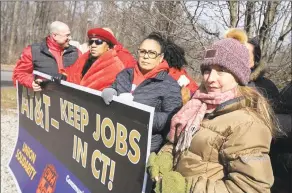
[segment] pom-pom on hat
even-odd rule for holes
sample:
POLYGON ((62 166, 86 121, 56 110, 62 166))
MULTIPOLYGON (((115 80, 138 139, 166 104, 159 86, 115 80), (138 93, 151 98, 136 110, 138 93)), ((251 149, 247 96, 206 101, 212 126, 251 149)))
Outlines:
POLYGON ((104 28, 92 28, 94 29, 90 29, 87 33, 89 39, 94 38, 98 38, 107 42, 109 42, 113 44, 113 45, 117 45, 118 43, 118 42, 112 33, 111 33, 106 29, 108 28, 102 29, 104 28))
POLYGON ((246 44, 248 39, 246 34, 243 30, 234 28, 228 30, 225 34, 225 38, 221 40, 217 41, 209 48, 205 52, 203 63, 201 65, 201 71, 203 71, 207 66, 218 65, 225 68, 231 72, 237 79, 241 85, 248 85, 249 78, 251 71, 249 67, 250 59, 249 53, 246 44))

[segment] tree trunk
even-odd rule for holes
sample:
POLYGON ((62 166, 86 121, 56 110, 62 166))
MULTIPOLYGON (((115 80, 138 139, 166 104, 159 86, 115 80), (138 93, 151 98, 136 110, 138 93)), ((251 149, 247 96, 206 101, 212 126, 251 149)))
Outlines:
POLYGON ((43 38, 47 36, 49 34, 48 31, 49 31, 48 28, 49 20, 51 13, 52 9, 53 11, 52 7, 52 3, 54 2, 51 1, 47 1, 49 2, 44 2, 44 17, 42 21, 41 33, 41 37, 43 38))
POLYGON ((76 13, 77 1, 75 1, 74 4, 72 16, 70 24, 69 25, 71 30, 73 28, 74 24, 75 15, 76 13))
POLYGON ((10 64, 13 60, 12 56, 14 56, 13 51, 15 50, 13 49, 14 43, 17 27, 19 14, 20 6, 20 1, 16 1, 14 7, 12 22, 11 34, 9 42, 8 57, 8 64, 10 64))
MULTIPOLYGON (((265 13, 264 16, 264 20, 262 25, 260 28, 259 36, 260 40, 260 44, 262 49, 264 52, 265 53, 266 47, 267 47, 266 42, 268 38, 268 33, 271 29, 273 22, 275 18, 277 7, 279 3, 279 2, 274 1, 272 2, 268 2, 267 8, 265 13)), ((266 54, 263 56, 264 58, 266 55, 266 54)))
POLYGON ((34 14, 33 23, 31 27, 32 33, 32 42, 35 42, 38 38, 39 24, 41 12, 41 3, 43 2, 34 2, 36 3, 35 7, 36 5, 36 13, 34 14))
MULTIPOLYGON (((29 29, 28 31, 27 26, 29 26, 28 11, 25 11, 24 19, 25 23, 25 25, 26 31, 25 29, 24 34, 26 35, 22 36, 22 45, 26 46, 27 41, 29 38, 28 39, 29 35, 29 29)), ((26 2, 24 6, 24 10, 29 10, 29 2, 26 2)))
POLYGON ((253 35, 253 20, 252 22, 254 12, 255 2, 249 1, 247 1, 246 4, 245 20, 244 24, 244 28, 248 36, 248 37, 252 37, 253 35))
POLYGON ((238 18, 238 7, 239 3, 236 1, 227 1, 229 9, 230 15, 230 27, 234 27, 233 28, 237 26, 238 18))
POLYGON ((38 40, 42 39, 44 36, 44 29, 46 26, 46 11, 48 6, 48 2, 44 2, 44 0, 41 4, 41 9, 40 16, 39 20, 40 19, 39 31, 38 29, 39 33, 38 40))
POLYGON ((172 38, 171 35, 175 30, 175 26, 174 22, 176 18, 177 12, 177 7, 178 3, 174 1, 166 1, 162 2, 162 1, 160 2, 156 2, 156 5, 159 12, 158 14, 159 14, 158 18, 159 18, 156 22, 157 30, 163 33, 167 37, 171 39, 172 38))

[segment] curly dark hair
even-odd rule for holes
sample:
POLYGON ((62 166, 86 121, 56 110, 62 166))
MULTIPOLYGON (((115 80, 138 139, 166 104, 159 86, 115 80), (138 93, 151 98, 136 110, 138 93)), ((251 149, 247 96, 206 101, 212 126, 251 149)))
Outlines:
POLYGON ((170 67, 174 67, 175 68, 180 69, 185 65, 187 65, 187 62, 185 58, 185 53, 184 49, 176 44, 172 41, 168 39, 165 38, 161 33, 157 32, 153 32, 149 34, 142 42, 146 40, 147 39, 156 40, 154 41, 158 42, 161 47, 161 53, 164 53, 164 58, 168 63, 170 67))

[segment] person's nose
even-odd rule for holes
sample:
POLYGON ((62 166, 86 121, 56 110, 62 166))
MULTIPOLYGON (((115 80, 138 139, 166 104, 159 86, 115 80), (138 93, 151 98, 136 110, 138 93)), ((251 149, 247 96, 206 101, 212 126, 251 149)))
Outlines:
POLYGON ((91 47, 95 47, 93 48, 97 47, 96 43, 94 41, 91 45, 91 47))
POLYGON ((218 76, 217 71, 213 69, 210 71, 210 73, 207 80, 209 81, 207 82, 213 82, 217 80, 218 76))
POLYGON ((149 57, 148 52, 146 52, 143 57, 144 59, 148 59, 149 57), (146 58, 146 56, 147 56, 147 57, 146 58))
POLYGON ((73 39, 72 38, 70 35, 68 38, 69 41, 73 39))

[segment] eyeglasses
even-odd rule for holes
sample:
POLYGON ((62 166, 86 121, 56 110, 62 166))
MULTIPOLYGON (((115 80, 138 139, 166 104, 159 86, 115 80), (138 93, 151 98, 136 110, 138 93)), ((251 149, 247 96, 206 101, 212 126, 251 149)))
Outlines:
POLYGON ((148 50, 148 51, 144 49, 138 49, 138 51, 137 51, 139 56, 141 57, 145 57, 146 53, 150 59, 154 59, 158 57, 158 56, 162 54, 163 53, 157 53, 156 51, 148 50))
POLYGON ((90 40, 89 39, 88 44, 91 45, 94 43, 97 45, 99 45, 103 44, 104 41, 100 39, 95 39, 97 40, 90 40))
POLYGON ((57 35, 69 38, 70 36, 71 38, 71 34, 67 34, 63 35, 59 34, 55 34, 57 35))

